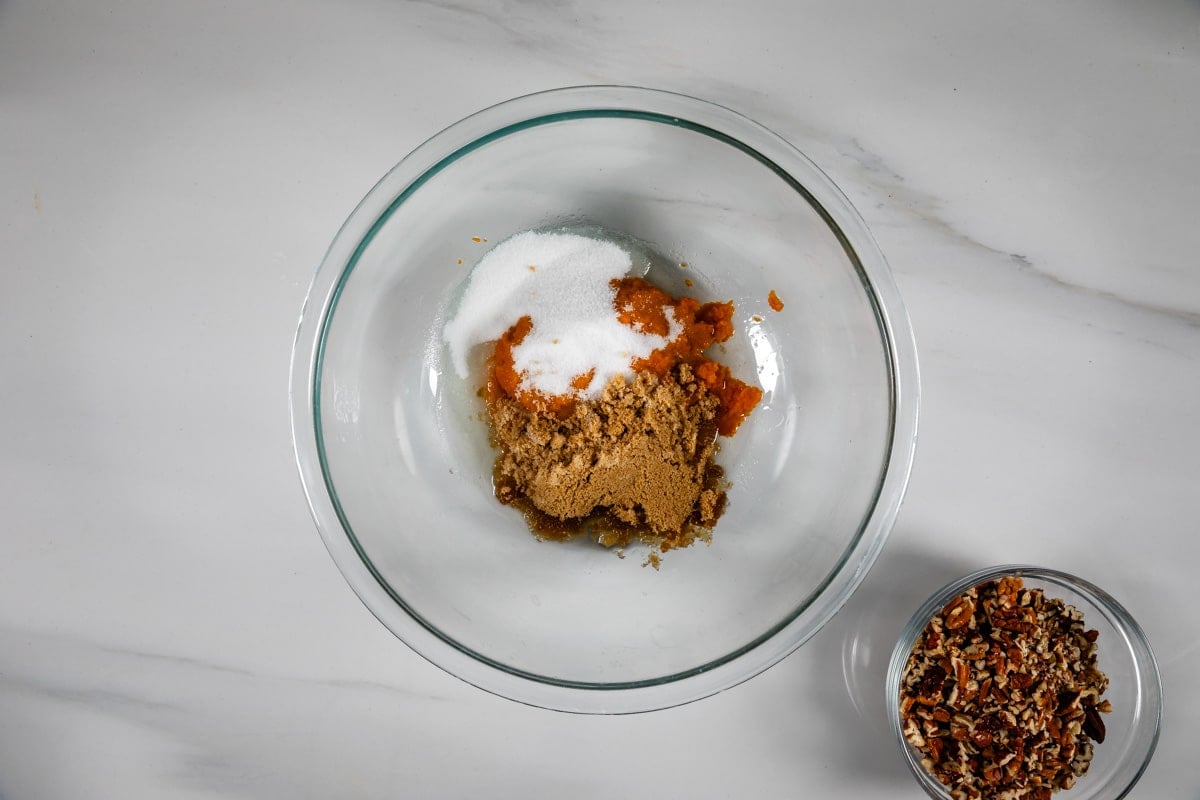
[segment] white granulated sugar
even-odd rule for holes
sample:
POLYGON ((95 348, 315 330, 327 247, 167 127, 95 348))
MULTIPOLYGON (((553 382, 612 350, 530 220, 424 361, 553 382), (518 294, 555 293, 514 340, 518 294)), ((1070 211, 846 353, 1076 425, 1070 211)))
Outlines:
MULTIPOLYGON (((525 232, 502 242, 486 254, 472 272, 455 317, 446 324, 443 332, 457 373, 468 378, 468 353, 475 345, 496 340, 523 316, 530 316, 533 327, 520 344, 513 348, 514 367, 522 376, 522 387, 549 395, 575 394, 594 400, 616 375, 630 375, 632 362, 667 344, 668 338, 639 332, 618 321, 614 307, 615 290, 609 283, 628 274, 633 266, 629 254, 614 243, 574 234, 525 232), (571 380, 594 370, 594 378, 582 393, 572 388, 571 380)), ((671 338, 678 334, 680 327, 668 313, 672 325, 671 338)))

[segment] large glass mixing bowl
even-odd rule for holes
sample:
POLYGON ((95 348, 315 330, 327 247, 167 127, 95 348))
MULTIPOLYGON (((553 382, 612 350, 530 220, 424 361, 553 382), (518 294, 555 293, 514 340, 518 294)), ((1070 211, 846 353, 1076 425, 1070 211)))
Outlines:
POLYGON ((340 230, 317 272, 303 310, 293 355, 291 401, 295 444, 302 480, 323 540, 353 589, 388 628, 427 659, 474 685, 523 702, 572 712, 618 713, 662 708, 709 695, 757 674, 808 640, 847 600, 879 554, 902 500, 915 445, 918 397, 917 357, 906 313, 881 253, 848 199, 808 159, 769 130, 727 109, 678 94, 621 87, 581 87, 526 96, 482 111, 441 132, 406 157, 371 190, 340 230), (710 543, 667 553, 659 570, 644 567, 645 553, 633 547, 623 557, 587 541, 543 542, 531 535, 520 513, 495 501, 491 481, 493 460, 475 381, 458 378, 440 336, 471 267, 494 244, 521 230, 564 227, 608 232, 643 244, 652 255, 651 274, 671 292, 736 303, 736 332, 717 357, 764 391, 762 402, 734 437, 724 440, 719 458, 731 483, 728 507, 710 543), (786 306, 777 313, 767 302, 773 290, 786 306))

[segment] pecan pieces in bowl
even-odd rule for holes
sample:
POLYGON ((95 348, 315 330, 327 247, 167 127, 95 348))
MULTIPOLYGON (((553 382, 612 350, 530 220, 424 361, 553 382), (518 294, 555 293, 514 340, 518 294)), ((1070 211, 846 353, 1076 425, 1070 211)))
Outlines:
POLYGON ((903 738, 921 753, 921 765, 951 791, 951 797, 972 800, 991 798, 1046 800, 1056 791, 1069 788, 1087 771, 1093 755, 1093 742, 1103 742, 1106 730, 1100 713, 1111 711, 1111 704, 1102 698, 1109 681, 1097 665, 1097 631, 1086 629, 1081 612, 1057 599, 1046 597, 1041 589, 1025 587, 1021 577, 1007 576, 966 589, 930 619, 914 645, 901 679, 899 704, 903 738))

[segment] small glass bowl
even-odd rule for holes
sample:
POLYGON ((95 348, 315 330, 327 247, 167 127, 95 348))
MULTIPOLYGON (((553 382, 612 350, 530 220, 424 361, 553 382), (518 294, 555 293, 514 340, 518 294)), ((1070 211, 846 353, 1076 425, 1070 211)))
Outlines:
POLYGON ((910 769, 928 796, 937 800, 951 800, 951 791, 923 768, 920 753, 903 738, 899 704, 901 683, 909 656, 930 619, 942 610, 952 599, 971 588, 1009 575, 1022 578, 1026 588, 1040 588, 1048 598, 1056 598, 1083 613, 1085 627, 1099 631, 1098 648, 1099 668, 1109 677, 1109 686, 1104 696, 1113 706, 1112 712, 1104 715, 1107 732, 1104 742, 1095 744, 1095 753, 1088 772, 1080 778, 1073 788, 1057 795, 1072 800, 1118 800, 1129 793, 1149 764, 1158 740, 1162 706, 1162 692, 1158 668, 1145 634, 1129 612, 1103 590, 1082 579, 1060 571, 1025 565, 1004 565, 976 571, 939 589, 916 611, 903 630, 890 658, 886 681, 888 715, 895 737, 910 769))

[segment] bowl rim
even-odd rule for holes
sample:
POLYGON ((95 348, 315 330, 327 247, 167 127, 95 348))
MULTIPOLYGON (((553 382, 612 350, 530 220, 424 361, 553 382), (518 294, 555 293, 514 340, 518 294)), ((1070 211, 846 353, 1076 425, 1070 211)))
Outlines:
POLYGON ((886 541, 906 490, 915 451, 920 390, 916 346, 908 316, 884 256, 859 213, 832 180, 796 148, 765 127, 726 107, 682 94, 631 86, 577 86, 540 92, 504 101, 462 119, 425 141, 388 172, 362 199, 336 234, 314 276, 301 310, 292 352, 289 397, 295 455, 305 495, 323 542, 348 583, 371 612, 402 641, 432 663, 479 688, 520 702, 558 710, 591 713, 627 713, 659 709, 693 701, 738 684, 772 666, 813 636, 842 606, 865 577, 886 541), (344 284, 365 246, 398 205, 447 162, 496 138, 537 124, 600 116, 646 119, 701 131, 760 160, 802 193, 838 238, 857 271, 873 307, 887 358, 891 395, 888 443, 873 501, 852 544, 810 602, 742 648, 717 660, 672 675, 633 683, 596 684, 546 678, 503 665, 468 650, 422 620, 377 573, 350 530, 324 462, 319 403, 321 362, 328 322, 344 284))
POLYGON ((1107 621, 1120 631, 1140 678, 1136 683, 1138 703, 1149 710, 1144 724, 1153 725, 1138 767, 1123 786, 1105 785, 1102 790, 1112 789, 1113 793, 1101 795, 1106 800, 1118 800, 1127 796, 1147 769, 1156 749, 1161 729, 1162 703, 1162 685, 1158 664, 1144 631, 1129 611, 1105 590, 1082 578, 1060 570, 1027 564, 1012 563, 982 568, 943 585, 916 609, 903 628, 890 656, 885 682, 888 724, 910 770, 922 788, 935 800, 951 800, 951 793, 922 766, 915 750, 904 737, 900 719, 899 698, 900 685, 906 664, 919 636, 932 616, 942 609, 955 597, 972 587, 1006 576, 1022 577, 1062 587, 1082 596, 1099 609, 1107 621))

